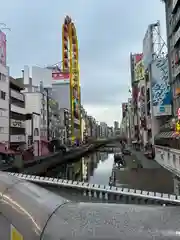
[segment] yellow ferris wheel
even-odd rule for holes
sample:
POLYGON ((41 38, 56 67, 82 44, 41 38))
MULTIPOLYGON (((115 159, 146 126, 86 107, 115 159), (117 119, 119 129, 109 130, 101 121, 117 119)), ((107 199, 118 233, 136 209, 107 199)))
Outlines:
POLYGON ((69 16, 65 16, 64 22, 62 26, 62 60, 63 72, 69 72, 70 74, 70 88, 71 116, 71 124, 72 140, 73 142, 76 138, 81 139, 81 99, 80 88, 79 67, 79 59, 78 46, 78 42, 76 30, 75 25, 72 20, 69 16), (78 125, 78 135, 77 137, 76 131, 78 125))

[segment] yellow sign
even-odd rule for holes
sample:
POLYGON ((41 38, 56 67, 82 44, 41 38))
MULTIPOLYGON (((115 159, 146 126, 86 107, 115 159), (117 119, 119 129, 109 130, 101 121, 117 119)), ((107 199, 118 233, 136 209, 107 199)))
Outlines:
POLYGON ((142 60, 140 61, 137 63, 136 62, 134 70, 135 76, 135 81, 137 82, 143 79, 144 79, 145 74, 143 62, 142 60))
POLYGON ((176 124, 176 131, 179 132, 180 132, 180 124, 179 120, 176 124))
POLYGON ((11 240, 23 240, 24 239, 21 233, 12 225, 11 226, 11 240))

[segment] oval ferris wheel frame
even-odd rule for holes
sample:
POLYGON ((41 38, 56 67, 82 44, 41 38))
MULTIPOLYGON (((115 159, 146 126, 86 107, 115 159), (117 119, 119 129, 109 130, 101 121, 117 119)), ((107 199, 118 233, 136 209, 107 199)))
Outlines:
POLYGON ((79 110, 78 108, 79 131, 79 135, 78 138, 81 139, 81 114, 80 109, 81 107, 80 90, 79 67, 79 61, 78 44, 78 40, 75 26, 73 22, 69 16, 65 16, 64 22, 62 26, 62 64, 63 72, 69 72, 70 74, 70 93, 71 113, 71 131, 72 141, 74 141, 76 137, 75 136, 75 129, 74 122, 75 124, 74 109, 74 100, 75 102, 74 93, 74 89, 78 90, 77 91, 77 96, 79 110))

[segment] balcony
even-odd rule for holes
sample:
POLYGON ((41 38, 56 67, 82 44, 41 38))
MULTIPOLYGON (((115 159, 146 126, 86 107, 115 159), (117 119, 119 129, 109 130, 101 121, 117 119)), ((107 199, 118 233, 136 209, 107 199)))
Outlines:
POLYGON ((25 100, 24 94, 21 93, 17 91, 11 89, 10 95, 11 97, 20 101, 24 102, 25 100))

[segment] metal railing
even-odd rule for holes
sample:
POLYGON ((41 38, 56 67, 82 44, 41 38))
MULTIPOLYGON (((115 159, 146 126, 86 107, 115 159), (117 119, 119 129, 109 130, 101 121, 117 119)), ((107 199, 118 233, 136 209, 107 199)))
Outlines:
POLYGON ((43 185, 47 185, 55 187, 58 187, 69 190, 69 194, 74 191, 78 192, 79 197, 82 196, 88 196, 90 200, 95 198, 105 200, 108 202, 124 203, 147 204, 164 205, 162 204, 169 205, 180 205, 180 196, 162 193, 146 191, 128 188, 111 187, 105 185, 91 184, 84 182, 80 182, 55 178, 43 177, 33 175, 29 175, 16 173, 9 173, 9 175, 17 177, 23 180, 26 180, 35 183, 43 185))
POLYGON ((0 171, 0 239, 4 240, 8 239, 31 240, 50 239, 82 239, 88 239, 90 233, 89 230, 93 231, 95 238, 103 239, 105 235, 107 239, 149 239, 153 236, 158 239, 162 238, 175 239, 179 236, 177 231, 180 214, 178 207, 166 207, 127 205, 107 204, 83 203, 71 202, 36 185, 0 171), (166 224, 163 223, 165 218, 166 224))

